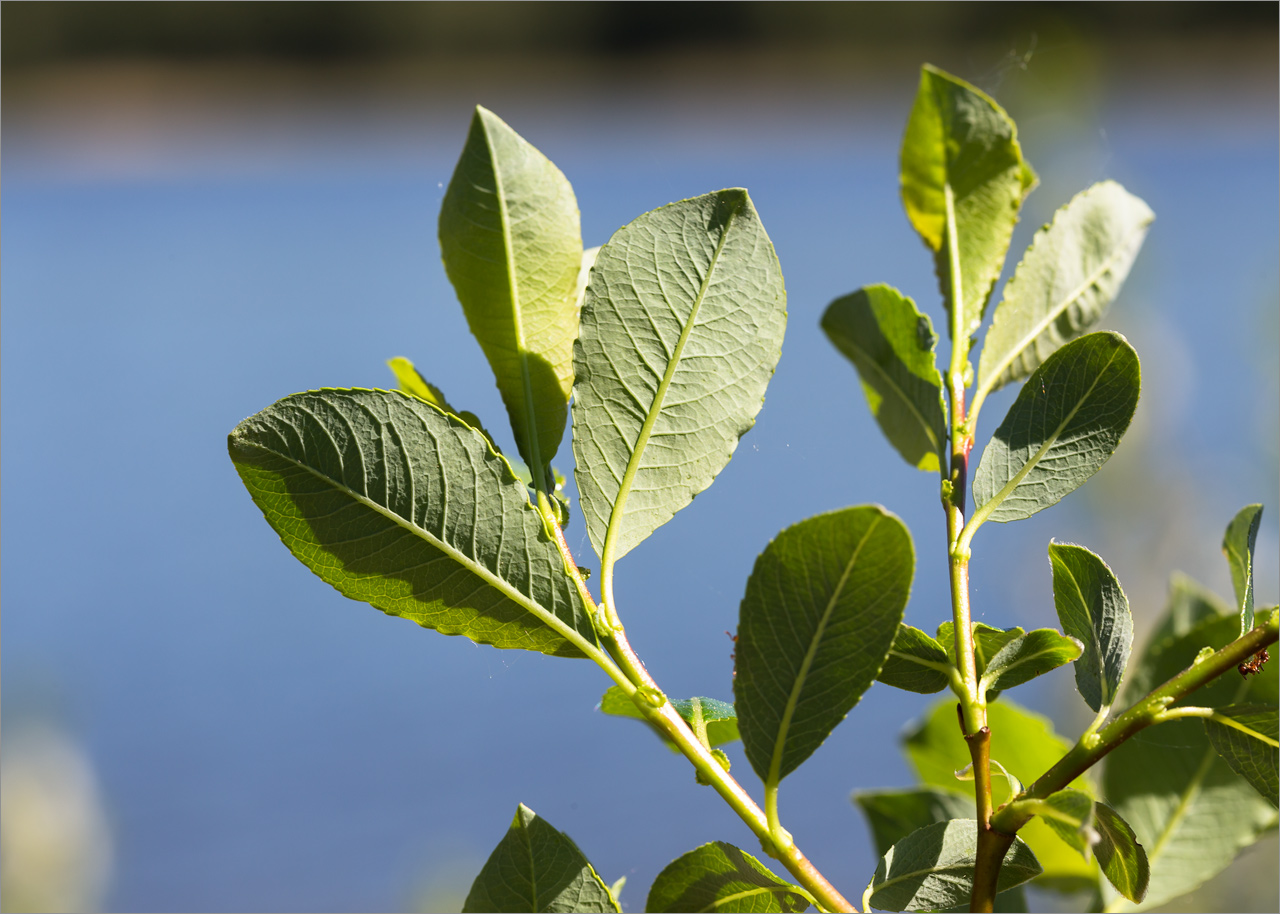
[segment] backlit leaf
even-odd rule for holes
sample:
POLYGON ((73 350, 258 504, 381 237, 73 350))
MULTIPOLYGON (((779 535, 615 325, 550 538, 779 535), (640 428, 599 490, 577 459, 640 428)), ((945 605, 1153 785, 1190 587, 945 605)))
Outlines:
POLYGON ((963 341, 955 341, 967 351, 969 337, 980 324, 993 283, 1001 271, 1021 203, 1036 181, 1033 171, 1023 159, 1013 121, 989 96, 963 81, 926 64, 904 136, 901 155, 901 185, 903 201, 910 222, 935 255, 935 267, 948 311, 953 310, 951 247, 947 226, 954 224, 963 304, 960 325, 963 341))
POLYGON ((982 676, 982 688, 997 691, 1008 689, 1024 683, 1053 669, 1076 660, 1082 652, 1082 646, 1079 641, 1052 629, 1045 628, 1031 631, 1014 639, 1007 644, 988 661, 982 676))
MULTIPOLYGON (((867 906, 891 911, 927 911, 954 906, 968 900, 971 894, 977 843, 977 821, 973 819, 954 819, 925 826, 898 842, 883 855, 868 890, 867 906)), ((1040 875, 1041 868, 1032 850, 1019 838, 1015 838, 1004 859, 997 882, 997 891, 1005 891, 1040 875)))
POLYGON ((822 319, 822 328, 834 345, 857 369, 868 404, 883 433, 909 464, 923 470, 937 471, 946 461, 947 426, 941 376, 935 362, 936 337, 929 318, 918 311, 914 303, 890 286, 880 285, 863 288, 830 304, 822 319))
POLYGON ((403 393, 372 390, 320 390, 289 396, 239 424, 228 438, 230 456, 255 502, 296 558, 345 595, 446 634, 462 634, 477 642, 572 657, 595 648, 595 635, 586 610, 541 519, 506 460, 492 450, 483 436, 461 421, 403 393))
POLYGON ((512 425, 519 452, 531 469, 545 473, 562 439, 573 380, 573 342, 577 334, 577 290, 583 255, 577 204, 570 183, 551 162, 492 112, 477 106, 464 149, 443 199, 439 221, 439 234, 445 270, 458 295, 471 330, 488 359, 512 425))
POLYGON ((1114 181, 1104 181, 1080 193, 1056 213, 1051 224, 1040 229, 1007 285, 984 340, 978 371, 979 395, 1028 376, 1058 348, 1091 328, 1102 316, 1119 291, 1139 251, 1154 215, 1146 204, 1114 181))
POLYGON ((735 705, 747 758, 763 781, 776 784, 806 759, 851 710, 879 673, 898 629, 909 594, 914 568, 914 553, 910 535, 900 520, 879 506, 858 506, 812 517, 782 531, 757 559, 742 602, 736 649, 735 705))
POLYGON ((806 891, 779 878, 751 855, 726 842, 711 842, 680 856, 661 871, 651 887, 645 910, 649 912, 757 912, 764 914, 805 911, 812 904, 806 891))
POLYGON ((905 690, 925 694, 933 693, 947 688, 951 680, 947 670, 953 666, 943 646, 922 631, 903 623, 899 626, 889 653, 876 681, 905 690))
POLYGON ((1134 831, 1114 809, 1098 801, 1094 806, 1094 823, 1099 839, 1093 850, 1102 871, 1112 886, 1133 903, 1143 902, 1149 886, 1150 874, 1149 862, 1144 848, 1137 840, 1134 831))
MULTIPOLYGON (((734 741, 740 738, 734 704, 709 698, 696 697, 689 699, 671 700, 671 704, 687 723, 696 728, 696 723, 700 719, 711 747, 734 741)), ((600 710, 607 714, 646 721, 645 717, 632 699, 618 686, 612 686, 604 694, 600 703, 600 710)))
POLYGON ((779 358, 786 319, 786 300, 778 257, 745 190, 729 189, 669 205, 645 214, 618 231, 596 257, 581 316, 581 332, 575 348, 574 445, 579 498, 590 540, 608 568, 703 491, 724 467, 762 406, 765 389, 779 358))
POLYGON ((913 832, 928 825, 957 818, 971 819, 976 815, 973 797, 936 789, 915 789, 855 792, 852 798, 866 818, 877 853, 882 856, 895 844, 913 832))
POLYGON ((1212 746, 1234 771, 1243 777, 1274 806, 1280 807, 1278 792, 1278 779, 1280 775, 1280 751, 1275 744, 1279 738, 1276 706, 1250 705, 1229 705, 1218 709, 1219 714, 1233 722, 1236 726, 1214 719, 1205 719, 1204 724, 1212 746))
POLYGON ((1095 712, 1114 703, 1130 654, 1133 637, 1133 625, 1128 602, 1116 576, 1101 558, 1080 545, 1051 543, 1048 548, 1052 570, 1055 606, 1064 631, 1080 640, 1085 649, 1075 664, 1075 677, 1078 691, 1095 712))
POLYGON ((568 836, 554 828, 530 809, 521 804, 508 831, 489 857, 473 884, 462 908, 463 912, 551 912, 558 914, 574 912, 620 912, 615 899, 587 859, 568 836))
POLYGON ((1014 404, 985 449, 974 480, 975 518, 1004 522, 1026 518, 1054 504, 1088 480, 1114 452, 1133 415, 1140 391, 1140 369, 1136 353, 1120 334, 1107 332, 1088 334, 1062 347, 1045 361, 1024 386, 1014 404))
POLYGON ((1254 601, 1253 562, 1254 550, 1262 512, 1262 505, 1256 504, 1244 507, 1230 523, 1225 533, 1222 548, 1230 567, 1236 602, 1241 617, 1241 634, 1254 628, 1254 601))

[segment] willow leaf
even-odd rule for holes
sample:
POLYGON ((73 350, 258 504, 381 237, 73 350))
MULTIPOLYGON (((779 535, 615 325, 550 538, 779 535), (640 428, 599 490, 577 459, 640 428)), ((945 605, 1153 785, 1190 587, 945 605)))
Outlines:
MULTIPOLYGON (((697 733, 699 726, 703 727, 709 746, 713 747, 740 739, 737 718, 733 703, 702 697, 696 697, 689 699, 671 699, 672 706, 697 733)), ((603 713, 646 721, 645 716, 620 686, 612 686, 603 695, 599 707, 603 713)), ((677 748, 668 741, 672 748, 677 748)))
POLYGON ((1247 781, 1274 806, 1280 807, 1278 791, 1280 764, 1280 750, 1277 746, 1278 737, 1277 708, 1273 705, 1230 705, 1217 709, 1219 718, 1206 719, 1204 723, 1208 737, 1214 749, 1234 771, 1247 781))
POLYGON ((1140 388, 1140 370, 1137 355, 1122 335, 1109 332, 1088 334, 1059 349, 1032 375, 984 451, 974 480, 975 522, 1021 520, 1053 505, 1088 480, 1114 452, 1136 409, 1140 388))
POLYGON ((946 651, 940 643, 920 630, 903 623, 899 626, 889 653, 876 680, 893 687, 923 694, 938 692, 950 685, 954 667, 946 651))
POLYGON ((551 162, 492 112, 477 106, 463 152, 445 194, 438 223, 445 270, 458 295, 471 330, 488 359, 512 425, 519 452, 531 469, 545 474, 563 436, 573 378, 573 341, 577 334, 577 289, 583 258, 577 203, 568 180, 551 162))
POLYGON ((1241 635, 1254 627, 1254 593, 1253 568, 1254 550, 1262 512, 1262 504, 1245 506, 1232 520, 1225 533, 1222 546, 1230 568, 1241 624, 1241 635))
POLYGON ((959 273, 962 306, 958 321, 962 338, 954 343, 968 351, 969 337, 980 325, 991 289, 1002 268, 1021 203, 1036 181, 1033 171, 1023 159, 1014 122, 989 96, 966 82, 926 64, 904 136, 901 155, 901 184, 903 201, 910 222, 934 254, 936 269, 949 313, 955 307, 952 286, 953 261, 959 273), (948 226, 954 226, 954 240, 950 236, 948 226))
POLYGON ((1147 204, 1114 181, 1103 181, 1082 192, 1056 213, 1051 224, 1039 230, 1004 290, 983 344, 978 373, 978 396, 1028 376, 1058 348, 1090 329, 1102 316, 1119 291, 1139 251, 1154 216, 1147 204))
POLYGON ((730 459, 742 435, 752 426, 780 354, 786 316, 782 274, 771 243, 745 190, 729 189, 672 204, 645 214, 618 231, 598 254, 588 283, 574 359, 575 370, 573 442, 580 503, 589 535, 606 568, 661 526, 709 485, 730 459))
POLYGON ((757 912, 761 914, 781 914, 806 911, 812 902, 805 890, 779 878, 753 856, 726 842, 711 842, 680 856, 661 871, 653 883, 646 904, 646 912, 757 912))
POLYGON ((620 911, 613 894, 572 840, 521 803, 508 831, 489 857, 473 884, 462 908, 463 912, 544 912, 558 914, 620 911))
POLYGON ((860 506, 811 517, 781 532, 757 558, 741 606, 736 652, 735 705, 747 758, 764 782, 776 784, 808 758, 850 711, 877 676, 893 643, 909 594, 914 568, 914 552, 909 532, 898 518, 878 506, 860 506))
POLYGON ((947 426, 941 376, 935 358, 936 335, 928 317, 920 313, 913 302, 888 285, 870 286, 830 303, 822 319, 822 328, 834 345, 857 369, 868 404, 883 433, 909 464, 925 471, 937 471, 946 461, 947 426))
POLYGON ((450 635, 464 635, 476 642, 571 657, 597 650, 589 616, 521 482, 481 434, 453 416, 405 394, 375 390, 320 390, 289 396, 239 424, 228 437, 229 454, 249 492, 292 554, 344 595, 450 635))
POLYGON ((1128 602, 1116 576, 1101 558, 1079 545, 1051 543, 1048 548, 1053 574, 1054 599, 1059 619, 1065 631, 1082 641, 1085 650, 1075 664, 1075 677, 1078 690, 1088 705, 1096 712, 1111 706, 1117 695, 1132 647, 1133 624, 1128 602))
POLYGON ((1083 648, 1079 641, 1052 629, 1045 628, 1033 630, 1017 637, 1000 649, 987 663, 983 672, 980 689, 999 691, 1015 687, 1080 657, 1083 648))

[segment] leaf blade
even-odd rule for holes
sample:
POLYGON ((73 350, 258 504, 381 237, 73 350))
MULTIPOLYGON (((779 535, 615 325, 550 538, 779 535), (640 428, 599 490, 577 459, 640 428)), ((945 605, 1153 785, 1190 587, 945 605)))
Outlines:
POLYGON ((781 351, 786 315, 782 276, 773 247, 745 190, 730 189, 671 204, 646 214, 619 230, 597 256, 587 289, 574 356, 573 440, 580 504, 593 547, 607 564, 625 555, 707 487, 728 462, 742 435, 752 426, 781 351), (623 351, 637 354, 624 362, 616 356, 623 351))
POLYGON ((1046 360, 1027 383, 985 449, 972 486, 977 509, 973 519, 1006 522, 1023 519, 1053 505, 1088 480, 1114 452, 1135 411, 1141 386, 1138 356, 1121 334, 1103 332, 1086 335, 1064 346, 1046 360))
POLYGON ((586 858, 567 835, 558 830, 521 803, 509 829, 490 855, 473 884, 462 908, 462 912, 582 912, 621 912, 613 895, 586 858))
POLYGON ((520 454, 534 472, 546 473, 563 435, 573 377, 572 349, 577 330, 577 288, 583 257, 577 202, 570 184, 557 167, 492 112, 477 105, 465 146, 441 204, 439 236, 446 273, 457 292, 470 328, 487 357, 510 419, 520 454))
POLYGON ((1262 504, 1254 504, 1241 509, 1228 526, 1223 539, 1222 548, 1230 567, 1234 591, 1241 620, 1241 635, 1254 628, 1254 601, 1253 566, 1254 550, 1262 512, 1262 504))
POLYGON ((1039 230, 1007 285, 984 342, 978 369, 978 397, 1030 375, 1049 355, 1096 324, 1121 289, 1155 216, 1146 203, 1113 181, 1103 181, 1081 192, 1055 214, 1051 223, 1039 230))
POLYGON ((1064 630, 1082 642, 1085 650, 1075 664, 1075 678, 1078 690, 1088 705, 1096 712, 1111 705, 1118 693, 1131 650, 1133 638, 1133 623, 1127 599, 1116 576, 1101 558, 1081 545, 1050 543, 1048 549, 1052 569, 1055 606, 1064 630))
POLYGON ((403 393, 355 389, 314 391, 288 397, 239 424, 228 437, 229 453, 250 494, 291 552, 316 574, 345 595, 446 634, 462 634, 478 642, 573 657, 595 649, 595 637, 586 609, 563 569, 559 554, 507 462, 489 447, 486 438, 461 421, 403 393))
POLYGON ((779 878, 753 856, 726 842, 711 842, 680 856, 661 871, 651 887, 645 910, 651 912, 756 912, 763 914, 780 914, 805 911, 812 902, 806 891, 779 878))
POLYGON ((928 317, 920 313, 913 302, 891 286, 880 285, 867 287, 830 303, 820 324, 831 342, 857 369, 868 404, 884 435, 909 464, 925 471, 938 471, 946 462, 947 427, 941 375, 935 364, 936 334, 928 317))
POLYGON ((1079 641, 1052 629, 1045 628, 1033 630, 1012 640, 998 651, 988 662, 982 675, 983 689, 1000 691, 1014 687, 1077 659, 1084 648, 1079 641))
POLYGON ((901 622, 877 680, 893 687, 922 694, 930 694, 946 688, 952 683, 951 674, 946 671, 955 669, 946 651, 939 642, 920 630, 901 622))
MULTIPOLYGON (((695 705, 705 727, 709 743, 713 747, 734 741, 740 738, 735 708, 732 703, 704 697, 687 699, 672 699, 671 704, 686 722, 692 726, 695 721, 695 705)), ((645 721, 645 716, 620 686, 612 686, 603 694, 599 707, 603 713, 645 721)))
POLYGON ((858 506, 812 517, 782 531, 759 556, 748 581, 741 608, 736 652, 735 703, 746 756, 765 783, 777 783, 815 751, 858 701, 877 676, 895 636, 909 593, 914 567, 914 553, 909 532, 898 518, 878 506, 858 506))
POLYGON ((1275 744, 1279 736, 1276 706, 1254 705, 1229 705, 1217 709, 1217 713, 1228 720, 1206 719, 1204 723, 1211 745, 1233 770, 1242 777, 1275 807, 1280 808, 1280 751, 1275 744))

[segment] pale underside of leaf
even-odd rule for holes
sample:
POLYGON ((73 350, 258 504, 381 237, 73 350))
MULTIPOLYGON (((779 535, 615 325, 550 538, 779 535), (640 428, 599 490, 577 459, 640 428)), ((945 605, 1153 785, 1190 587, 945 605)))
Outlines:
POLYGON ((462 634, 477 642, 569 656, 595 652, 595 636, 586 610, 520 481, 479 432, 426 403, 397 392, 366 390, 324 390, 290 396, 238 425, 229 438, 230 454, 252 496, 289 549, 316 574, 346 595, 446 634, 462 634))
POLYGON ((1101 558, 1081 545, 1051 543, 1049 547, 1056 610, 1064 630, 1085 644, 1084 653, 1076 663, 1075 676, 1078 690, 1088 705, 1096 712, 1111 706, 1117 695, 1132 646, 1133 625, 1128 602, 1117 578, 1101 558))

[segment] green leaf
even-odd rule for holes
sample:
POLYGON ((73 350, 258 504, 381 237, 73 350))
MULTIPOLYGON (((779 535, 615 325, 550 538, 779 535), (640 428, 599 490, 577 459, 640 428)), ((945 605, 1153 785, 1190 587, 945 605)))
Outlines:
POLYGON ((1280 807, 1280 797, 1277 786, 1280 781, 1280 751, 1277 747, 1278 731, 1276 706, 1252 705, 1230 705, 1218 709, 1217 713, 1224 719, 1206 719, 1204 723, 1208 737, 1214 749, 1234 771, 1247 781, 1274 806, 1280 807))
POLYGON ((672 204, 646 214, 619 230, 600 252, 591 271, 574 358, 575 372, 573 442, 580 502, 590 539, 607 569, 704 490, 727 463, 743 434, 752 426, 780 354, 786 319, 785 291, 776 253, 745 190, 729 189, 672 204))
POLYGON ((1012 640, 997 652, 986 665, 980 685, 981 689, 999 691, 1017 686, 1060 666, 1075 660, 1081 655, 1082 646, 1079 641, 1052 629, 1045 628, 1031 631, 1012 640))
MULTIPOLYGON (((1029 784, 1045 772, 1071 748, 1071 744, 1055 733, 1048 719, 1004 699, 987 707, 988 725, 991 731, 990 754, 1013 776, 1029 784)), ((971 756, 960 730, 954 701, 946 700, 936 704, 927 715, 904 735, 904 748, 909 761, 924 785, 972 797, 972 785, 956 778, 956 773, 971 764, 971 756)), ((1069 890, 1096 883, 1097 865, 1086 862, 1037 818, 1024 826, 1019 835, 1030 845, 1045 872, 1036 885, 1069 890)), ((1094 791, 1085 774, 1072 782, 1071 787, 1091 795, 1094 791)))
MULTIPOLYGON (((971 626, 974 647, 976 670, 979 677, 985 672, 988 662, 1009 643, 1026 634, 1024 629, 1016 627, 1005 630, 997 628, 978 622, 972 622, 971 626)), ((958 666, 953 622, 943 622, 937 630, 937 641, 943 645, 952 664, 958 666)), ((988 701, 994 700, 999 693, 987 691, 988 701)))
POLYGON ((1137 840, 1134 831, 1114 809, 1098 801, 1094 806, 1094 823, 1099 839, 1093 850, 1103 872, 1113 887, 1132 902, 1137 903, 1143 901, 1148 890, 1150 875, 1149 861, 1144 848, 1137 840))
POLYGON ((439 220, 439 235, 446 272, 458 295, 471 330, 488 359, 512 425, 519 452, 529 466, 545 473, 563 435, 573 377, 573 342, 577 334, 577 290, 583 254, 577 204, 570 183, 552 163, 489 110, 477 107, 463 152, 444 197, 439 220))
POLYGON ((832 302, 822 318, 822 328, 837 349, 853 363, 859 374, 868 405, 885 435, 908 463, 922 470, 937 471, 946 463, 947 422, 940 374, 935 361, 936 336, 929 318, 918 311, 914 303, 890 286, 878 285, 865 288, 832 302))
POLYGON ((1040 229, 1004 290, 983 345, 978 374, 978 397, 1029 375, 1059 347, 1089 330, 1103 315, 1127 276, 1155 216, 1146 204, 1114 181, 1103 181, 1076 195, 1068 204, 1057 211, 1051 224, 1040 229))
POLYGON ((811 517, 781 532, 756 560, 742 603, 736 650, 735 704, 746 755, 765 784, 777 784, 815 751, 876 678, 893 641, 909 595, 914 567, 914 552, 909 532, 899 519, 879 506, 857 506, 811 517))
POLYGON ((1185 635, 1205 620, 1233 614, 1231 608, 1216 595, 1182 573, 1176 573, 1171 576, 1169 595, 1165 611, 1148 637, 1148 651, 1161 647, 1185 635))
POLYGON ((726 842, 713 842, 701 846, 679 857, 662 870, 653 883, 646 904, 646 912, 798 912, 805 911, 812 902, 803 889, 780 879, 751 855, 726 842))
POLYGON ((1236 515, 1228 526, 1224 536, 1222 547, 1230 567, 1233 585, 1241 620, 1241 635, 1254 628, 1254 599, 1253 566, 1254 550, 1262 512, 1262 504, 1253 504, 1245 507, 1236 515))
MULTIPOLYGON (((699 719, 705 728, 705 732, 710 748, 740 739, 736 714, 733 704, 709 698, 696 697, 690 699, 672 700, 671 704, 687 723, 696 729, 699 719)), ((604 694, 600 703, 600 710, 607 714, 647 721, 643 714, 633 701, 620 686, 612 686, 604 694)))
POLYGON ((507 461, 491 449, 484 437, 459 419, 402 393, 372 390, 320 390, 289 396, 239 424, 228 437, 229 454, 252 497, 291 552, 317 575, 345 595, 424 626, 502 648, 520 648, 574 658, 597 649, 591 620, 541 520, 507 461))
MULTIPOLYGON (((956 905, 970 898, 977 845, 977 821, 973 819, 953 819, 923 827, 898 842, 883 855, 864 897, 864 907, 896 911, 927 911, 956 905)), ((1015 838, 1004 859, 997 882, 997 891, 1004 891, 1021 884, 1040 874, 1041 868, 1032 850, 1019 838, 1015 838)))
MULTIPOLYGON (((1197 720, 1183 720, 1164 723, 1140 732, 1112 751, 1103 762, 1102 786, 1109 803, 1128 822, 1147 852, 1151 873, 1149 892, 1143 903, 1145 908, 1159 907, 1171 899, 1192 890, 1227 867, 1239 851, 1277 823, 1276 809, 1215 753, 1205 727, 1197 720)), ((1124 692, 1124 703, 1134 701, 1192 664, 1203 648, 1219 648, 1238 637, 1239 621, 1234 615, 1206 617, 1182 636, 1149 645, 1135 665, 1124 692)), ((1243 681, 1237 676, 1223 677, 1197 690, 1185 700, 1197 706, 1217 708, 1245 701, 1276 707, 1277 678, 1273 663, 1262 674, 1243 681)), ((1132 905, 1118 899, 1115 909, 1132 910, 1132 905)))
POLYGON ((1078 690, 1088 705, 1096 712, 1114 703, 1130 654, 1133 637, 1133 623, 1127 599, 1116 576, 1101 558, 1082 546, 1050 542, 1048 549, 1052 569, 1055 606, 1063 629, 1083 643, 1085 650, 1075 665, 1075 677, 1078 690))
POLYGON ((1062 347, 1045 361, 1027 382, 983 453, 974 481, 975 519, 1005 522, 1026 518, 1056 503, 1090 478, 1114 452, 1135 411, 1140 389, 1140 369, 1137 355, 1122 335, 1109 332, 1088 334, 1062 347))
POLYGON ((877 677, 877 681, 904 690, 925 694, 937 692, 948 687, 951 682, 951 674, 947 671, 955 668, 942 645, 922 631, 902 623, 899 627, 883 667, 877 677))
POLYGON ((473 884, 462 908, 462 912, 522 912, 620 912, 610 891, 572 840, 521 803, 508 831, 487 860, 473 884))
POLYGON ((1091 825, 1094 800, 1086 793, 1076 790, 1060 790, 1042 801, 1043 808, 1038 813, 1044 823, 1063 841, 1088 858, 1093 843, 1087 833, 1091 825))
POLYGON ((955 341, 967 351, 969 337, 980 324, 993 283, 1001 271, 1021 203, 1036 181, 1033 171, 1023 159, 1013 121, 989 96, 963 81, 926 64, 904 136, 901 155, 901 181, 903 201, 910 222, 935 255, 936 270, 948 311, 953 311, 952 250, 954 246, 961 279, 962 305, 959 323, 963 341, 955 341), (955 245, 949 235, 948 226, 954 224, 955 245))
POLYGON ((400 390, 406 393, 430 403, 445 412, 457 414, 455 410, 449 405, 440 389, 425 379, 409 359, 402 357, 395 357, 387 361, 387 365, 392 371, 400 385, 400 390))
POLYGON ((958 818, 972 818, 976 814, 973 798, 946 791, 930 789, 855 792, 852 798, 866 818, 877 853, 883 856, 890 848, 913 832, 928 825, 958 818))

